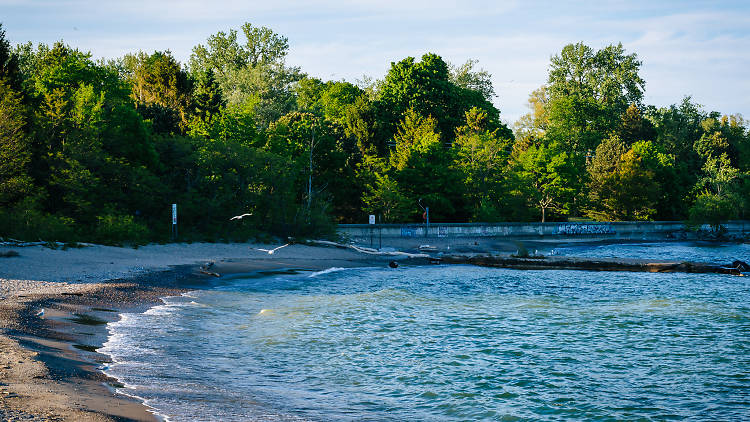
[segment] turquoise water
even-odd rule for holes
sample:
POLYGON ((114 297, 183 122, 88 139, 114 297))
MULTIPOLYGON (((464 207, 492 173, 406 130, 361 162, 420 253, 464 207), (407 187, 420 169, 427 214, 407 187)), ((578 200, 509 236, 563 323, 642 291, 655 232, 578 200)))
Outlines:
MULTIPOLYGON (((750 278, 718 275, 626 273, 567 271, 524 271, 458 266, 434 266, 392 269, 382 268, 335 270, 324 273, 277 274, 266 277, 229 280, 211 290, 196 291, 140 314, 129 314, 109 327, 112 336, 103 351, 114 358, 107 371, 130 387, 123 391, 143 398, 161 414, 173 420, 312 420, 427 421, 490 420, 747 420, 750 416, 750 278)), ((729 245, 722 252, 748 261, 747 245, 729 245)), ((716 250, 693 245, 683 245, 692 256, 712 257, 716 250)))

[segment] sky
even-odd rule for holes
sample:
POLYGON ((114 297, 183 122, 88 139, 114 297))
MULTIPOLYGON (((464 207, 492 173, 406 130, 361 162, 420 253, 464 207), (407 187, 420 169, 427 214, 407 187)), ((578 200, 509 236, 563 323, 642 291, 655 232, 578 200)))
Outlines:
POLYGON ((194 47, 216 32, 239 28, 245 22, 267 27, 289 38, 290 50, 287 63, 323 80, 345 80, 353 82, 364 77, 383 78, 391 63, 409 56, 419 57, 430 51, 457 65, 469 59, 479 60, 478 67, 490 72, 497 95, 494 101, 504 121, 511 124, 527 111, 528 94, 546 82, 550 58, 567 44, 581 42, 597 49, 620 41, 628 53, 636 53, 642 62, 641 75, 646 81, 645 102, 660 107, 678 103, 688 94, 708 111, 750 116, 750 1, 675 1, 669 0, 591 1, 351 0, 347 1, 163 0, 0 0, 0 20, 11 43, 52 43, 61 40, 74 47, 91 52, 94 58, 114 58, 138 51, 170 50, 179 61, 186 64, 194 47))

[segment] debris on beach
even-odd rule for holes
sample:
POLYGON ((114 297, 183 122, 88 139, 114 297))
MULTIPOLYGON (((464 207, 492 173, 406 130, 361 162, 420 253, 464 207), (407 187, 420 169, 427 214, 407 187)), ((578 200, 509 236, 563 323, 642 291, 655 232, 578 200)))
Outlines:
POLYGON ((411 253, 399 251, 383 251, 373 248, 358 246, 351 244, 348 245, 330 241, 320 240, 313 240, 306 242, 309 245, 314 246, 333 247, 343 249, 351 249, 357 252, 366 254, 384 256, 402 256, 408 258, 431 258, 430 255, 423 253, 411 253))
POLYGON ((219 275, 218 273, 211 271, 208 270, 213 267, 215 263, 211 261, 205 264, 199 268, 199 272, 203 274, 210 275, 216 277, 220 277, 220 273, 219 275))

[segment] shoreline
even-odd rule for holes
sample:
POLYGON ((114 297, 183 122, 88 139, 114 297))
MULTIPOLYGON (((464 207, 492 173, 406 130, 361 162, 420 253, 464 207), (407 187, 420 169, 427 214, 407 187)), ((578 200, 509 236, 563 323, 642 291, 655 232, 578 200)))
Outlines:
POLYGON ((391 260, 404 260, 398 257, 365 255, 352 251, 296 245, 283 249, 272 255, 256 250, 264 245, 240 244, 154 245, 136 250, 98 246, 64 251, 45 249, 40 246, 19 249, 21 257, 5 258, 0 263, 0 410, 0 420, 140 421, 161 421, 143 401, 116 391, 121 386, 118 381, 105 375, 100 367, 109 361, 109 356, 96 351, 108 338, 106 323, 119 320, 123 313, 142 312, 163 302, 161 298, 199 289, 210 288, 222 280, 200 271, 210 263, 212 271, 228 277, 290 268, 315 271, 333 267, 385 266, 391 260), (181 256, 174 252, 193 251, 181 256), (181 265, 166 265, 175 262, 181 265))
POLYGON ((160 303, 162 297, 176 295, 188 290, 178 286, 181 279, 201 277, 188 268, 177 268, 141 275, 129 280, 91 284, 81 284, 73 291, 41 293, 16 297, 15 309, 8 312, 8 300, 1 302, 3 326, 1 337, 5 362, 1 362, 4 370, 0 374, 4 396, 0 412, 3 419, 22 420, 78 420, 105 421, 114 420, 153 421, 158 420, 140 400, 115 392, 120 382, 103 374, 101 367, 110 361, 109 356, 96 352, 108 338, 107 323, 119 320, 123 313, 144 311, 160 303))
MULTIPOLYGON (((130 249, 95 246, 64 251, 40 247, 18 248, 21 257, 3 258, 0 262, 0 382, 0 420, 151 421, 159 420, 142 400, 117 392, 118 381, 105 375, 101 368, 110 357, 95 351, 109 338, 106 323, 118 320, 123 313, 142 312, 163 302, 162 297, 178 295, 191 290, 206 289, 237 277, 288 269, 318 271, 333 267, 387 266, 393 259, 407 265, 424 265, 430 262, 426 259, 411 259, 404 256, 370 255, 347 249, 293 245, 269 254, 259 249, 269 246, 248 244, 172 244, 130 249)), ((469 240, 462 243, 441 239, 443 243, 432 242, 443 251, 513 253, 517 242, 493 240, 485 243, 469 240)), ((557 242, 544 243, 524 242, 531 247, 557 248, 574 242, 563 239, 557 242)), ((418 240, 415 244, 394 244, 397 249, 419 252, 418 240)))

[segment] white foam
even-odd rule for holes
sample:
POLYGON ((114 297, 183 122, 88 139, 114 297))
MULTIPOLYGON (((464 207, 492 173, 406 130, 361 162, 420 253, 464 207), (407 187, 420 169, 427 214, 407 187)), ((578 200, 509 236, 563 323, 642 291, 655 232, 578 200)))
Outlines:
POLYGON ((338 267, 332 267, 327 269, 313 273, 308 276, 310 278, 325 274, 346 270, 346 268, 338 267))

